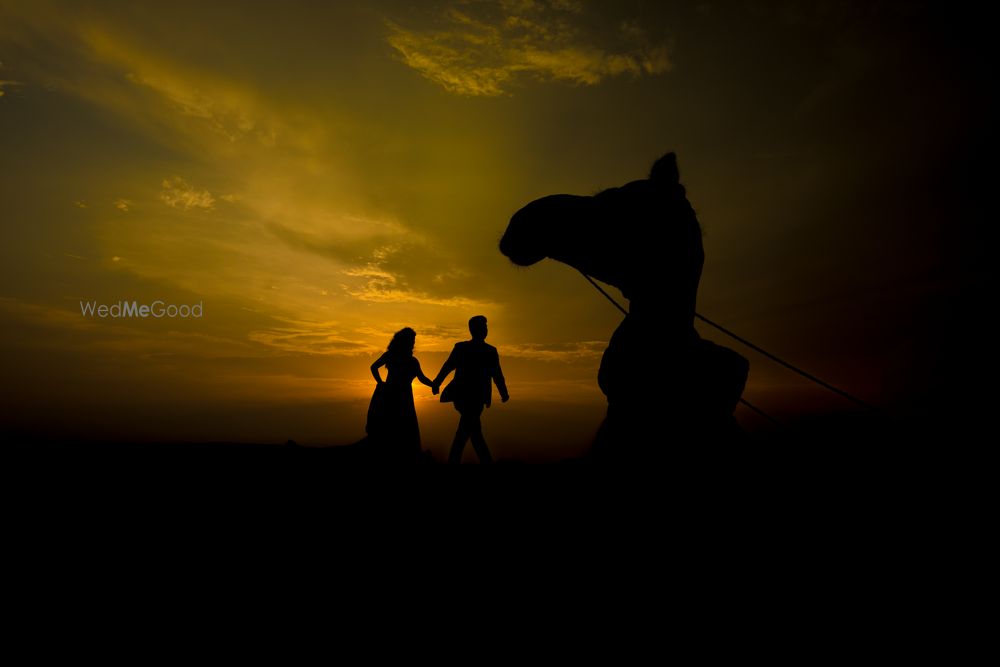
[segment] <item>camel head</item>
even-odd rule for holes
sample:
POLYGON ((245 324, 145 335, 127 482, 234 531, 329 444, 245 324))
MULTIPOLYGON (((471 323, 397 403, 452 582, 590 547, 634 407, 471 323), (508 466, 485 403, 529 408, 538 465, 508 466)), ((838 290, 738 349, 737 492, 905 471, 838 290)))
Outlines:
MULTIPOLYGON (((698 229, 697 221, 680 185, 675 153, 667 153, 654 164, 648 179, 636 181, 589 196, 562 194, 550 195, 530 202, 513 215, 499 245, 500 251, 516 265, 528 266, 547 258, 562 262, 628 293, 641 285, 649 283, 668 255, 663 252, 666 244, 676 247, 675 238, 680 229, 698 229)), ((700 231, 696 242, 700 248, 700 231)))

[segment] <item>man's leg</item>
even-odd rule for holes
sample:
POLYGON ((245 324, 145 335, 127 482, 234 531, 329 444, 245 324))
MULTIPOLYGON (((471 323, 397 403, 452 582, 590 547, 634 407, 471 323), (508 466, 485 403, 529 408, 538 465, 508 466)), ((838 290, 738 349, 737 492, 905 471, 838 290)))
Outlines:
POLYGON ((472 440, 473 447, 479 458, 482 464, 491 464, 493 460, 482 432, 481 415, 484 406, 480 405, 475 408, 471 409, 464 413, 462 418, 465 422, 465 431, 472 440))
POLYGON ((457 430, 449 453, 448 460, 448 464, 460 464, 465 444, 469 437, 469 433, 466 429, 465 414, 460 410, 460 418, 457 430))

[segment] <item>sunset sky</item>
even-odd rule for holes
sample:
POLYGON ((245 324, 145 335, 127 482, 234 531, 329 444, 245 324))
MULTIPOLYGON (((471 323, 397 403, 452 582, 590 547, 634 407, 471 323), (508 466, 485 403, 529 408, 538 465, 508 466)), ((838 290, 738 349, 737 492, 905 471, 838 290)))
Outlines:
MULTIPOLYGON (((950 373, 942 346, 957 340, 955 317, 979 271, 977 191, 991 187, 976 168, 994 134, 973 17, 935 14, 916 3, 465 1, 441 2, 61 2, 0 0, 0 328, 4 431, 83 438, 341 443, 360 439, 373 383, 367 368, 399 327, 413 326, 423 370, 433 375, 473 314, 486 315, 510 385, 511 402, 489 410, 484 424, 500 456, 557 457, 585 442, 600 421, 605 402, 595 384, 600 355, 621 316, 572 269, 549 261, 527 269, 515 269, 495 248, 511 214, 528 201, 552 193, 589 194, 642 177, 661 153, 676 150, 683 180, 703 227, 706 259, 698 305, 702 314, 880 407, 905 411, 937 394, 950 373), (79 301, 204 304, 202 319, 100 319, 81 316, 79 301)), ((784 421, 851 408, 735 343, 752 364, 746 398, 784 421)), ((457 416, 415 385, 425 446, 442 453, 457 416)), ((748 429, 760 428, 760 418, 742 409, 736 415, 748 429)))

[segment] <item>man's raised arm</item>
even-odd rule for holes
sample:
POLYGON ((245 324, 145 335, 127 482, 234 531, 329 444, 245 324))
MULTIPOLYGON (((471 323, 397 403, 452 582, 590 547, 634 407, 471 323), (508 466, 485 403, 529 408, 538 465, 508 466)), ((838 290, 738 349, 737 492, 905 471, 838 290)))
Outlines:
POLYGON ((458 346, 456 345, 443 365, 441 369, 435 378, 432 383, 432 390, 435 395, 439 392, 440 386, 450 373, 456 369, 457 365, 456 354, 458 346))

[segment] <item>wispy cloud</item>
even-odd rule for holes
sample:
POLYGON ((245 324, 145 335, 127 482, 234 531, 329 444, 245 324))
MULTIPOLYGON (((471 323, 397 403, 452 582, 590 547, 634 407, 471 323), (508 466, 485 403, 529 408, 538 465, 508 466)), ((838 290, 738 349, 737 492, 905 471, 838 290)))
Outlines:
POLYGON ((309 152, 323 133, 322 125, 299 114, 292 119, 244 79, 227 76, 217 68, 179 58, 175 50, 155 45, 158 40, 145 38, 96 12, 78 16, 68 5, 59 10, 47 3, 31 3, 0 19, 0 43, 13 44, 33 56, 19 59, 17 76, 0 74, 0 89, 23 85, 48 91, 67 92, 114 112, 172 149, 190 149, 205 153, 230 155, 235 151, 249 152, 278 146, 309 152))
MULTIPOLYGON (((124 71, 123 81, 153 93, 173 112, 193 123, 190 129, 205 128, 231 143, 244 139, 256 139, 258 143, 267 146, 273 145, 279 132, 284 130, 278 121, 259 104, 251 92, 228 80, 211 74, 207 71, 196 72, 177 67, 176 63, 155 55, 127 41, 96 25, 85 25, 79 32, 88 56, 96 62, 124 71)), ((120 96, 117 101, 126 104, 134 103, 120 96)))
POLYGON ((491 307, 490 303, 461 296, 439 296, 423 291, 408 288, 401 284, 399 278, 390 272, 371 267, 364 267, 357 269, 346 269, 344 275, 362 279, 356 285, 345 285, 346 293, 357 300, 375 303, 407 303, 465 309, 481 309, 491 307))
POLYGON ((3 88, 8 87, 24 85, 21 82, 9 80, 0 80, 0 97, 4 96, 5 92, 3 88))
POLYGON ((503 94, 519 79, 554 80, 580 85, 594 85, 609 77, 624 75, 636 77, 663 73, 672 67, 665 44, 655 44, 636 22, 624 22, 619 27, 613 45, 605 45, 594 32, 586 30, 585 11, 580 3, 556 0, 519 0, 451 7, 443 16, 443 27, 435 30, 411 30, 391 21, 386 22, 389 32, 387 40, 407 65, 452 93, 475 96, 495 96, 503 94))
POLYGON ((172 207, 188 210, 192 208, 198 208, 206 210, 214 210, 215 198, 206 190, 197 190, 181 177, 175 176, 163 180, 160 196, 161 201, 172 207))
POLYGON ((247 339, 284 352, 330 355, 354 355, 374 352, 377 348, 365 341, 350 338, 334 323, 294 321, 285 326, 250 332, 247 339))
MULTIPOLYGON (((120 198, 113 203, 114 207, 120 211, 125 212, 130 212, 130 207, 134 204, 131 200, 120 198)), ((82 207, 85 208, 85 206, 82 207)))
POLYGON ((358 327, 357 334, 365 336, 379 345, 378 349, 383 349, 395 332, 407 326, 416 329, 417 337, 416 348, 418 352, 435 352, 448 353, 453 347, 455 342, 467 339, 470 335, 466 326, 458 326, 426 324, 421 325, 408 321, 395 321, 386 323, 379 328, 369 327, 358 327))
POLYGON ((541 361, 555 361, 567 363, 585 360, 600 358, 607 346, 607 341, 583 341, 577 342, 550 344, 515 344, 505 346, 504 351, 505 355, 509 356, 541 361))
POLYGON ((346 268, 341 272, 343 276, 355 279, 344 285, 345 291, 354 298, 362 301, 378 303, 409 303, 471 309, 489 307, 488 303, 454 294, 432 294, 425 290, 412 287, 407 281, 406 274, 398 270, 393 270, 393 260, 397 255, 407 252, 416 252, 412 246, 406 248, 402 243, 375 248, 369 261, 363 264, 346 268))
POLYGON ((283 224, 270 223, 267 228, 290 249, 307 252, 342 265, 338 271, 342 292, 353 299, 371 303, 406 303, 461 308, 486 307, 489 303, 462 295, 468 292, 468 272, 452 265, 452 261, 419 234, 392 220, 380 220, 352 217, 350 228, 341 228, 337 233, 331 228, 322 235, 294 229, 283 224))

